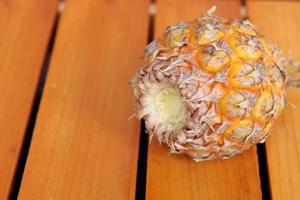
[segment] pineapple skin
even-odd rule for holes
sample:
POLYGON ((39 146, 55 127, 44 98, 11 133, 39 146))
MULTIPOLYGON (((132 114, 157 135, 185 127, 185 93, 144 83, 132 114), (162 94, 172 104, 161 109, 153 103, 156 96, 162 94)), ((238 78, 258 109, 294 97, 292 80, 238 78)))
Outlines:
POLYGON ((286 95, 285 88, 286 74, 280 61, 280 50, 257 31, 255 27, 248 21, 236 20, 228 20, 209 14, 207 14, 191 22, 183 22, 167 27, 162 36, 149 44, 144 50, 144 64, 131 81, 131 86, 137 100, 137 116, 144 119, 150 138, 154 136, 160 141, 168 145, 171 153, 184 153, 192 157, 195 161, 210 160, 217 158, 228 158, 249 149, 253 144, 262 143, 266 140, 273 123, 285 107, 286 103, 286 95), (176 99, 176 92, 182 103, 175 101, 175 107, 168 107, 168 102, 172 102, 168 96, 173 94, 176 99), (163 89, 164 96, 159 98, 163 89))

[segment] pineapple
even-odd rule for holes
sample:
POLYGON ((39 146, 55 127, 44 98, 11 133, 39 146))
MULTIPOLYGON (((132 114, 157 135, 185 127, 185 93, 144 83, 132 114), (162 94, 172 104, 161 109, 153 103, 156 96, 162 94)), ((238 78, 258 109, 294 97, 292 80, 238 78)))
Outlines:
POLYGON ((145 124, 151 139, 154 135, 160 141, 168 145, 171 153, 184 153, 190 156, 196 161, 210 160, 217 158, 228 158, 249 149, 253 144, 264 142, 275 120, 286 106, 286 82, 287 76, 282 65, 288 60, 282 58, 280 49, 259 33, 253 25, 247 20, 227 20, 213 15, 214 7, 209 12, 193 22, 183 22, 167 27, 162 36, 149 44, 144 50, 144 65, 136 74, 130 83, 137 100, 137 117, 145 119, 145 124))

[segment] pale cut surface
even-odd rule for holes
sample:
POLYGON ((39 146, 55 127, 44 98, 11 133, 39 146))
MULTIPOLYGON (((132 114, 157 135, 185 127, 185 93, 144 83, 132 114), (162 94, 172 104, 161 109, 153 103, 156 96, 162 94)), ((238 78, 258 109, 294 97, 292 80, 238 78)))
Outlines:
MULTIPOLYGON (((266 148, 271 190, 272 199, 283 200, 281 199, 294 200, 299 199, 300 193, 299 187, 300 183, 300 123, 300 93, 299 89, 288 89, 287 94, 287 100, 295 105, 296 109, 289 105, 287 108, 279 118, 272 129, 270 136, 266 143, 266 148)), ((293 58, 299 61, 300 57, 299 32, 300 32, 300 2, 296 1, 247 1, 249 16, 250 20, 257 25, 260 30, 269 38, 276 43, 286 52, 290 50, 293 58)), ((299 72, 297 76, 299 77, 299 72)))
POLYGON ((128 86, 128 81, 139 65, 139 57, 147 40, 148 18, 148 1, 132 0, 101 1, 87 0, 66 1, 65 8, 61 17, 49 71, 34 133, 19 196, 20 200, 80 199, 84 200, 91 199, 134 199, 135 195, 137 160, 140 129, 140 122, 136 120, 127 120, 133 111, 132 107, 133 97, 128 86))
POLYGON ((17 163, 27 126, 34 97, 43 63, 44 58, 54 22, 57 2, 56 0, 47 1, 33 0, 10 0, 8 1, 0 1, 0 95, 0 187, 0 199, 7 199, 12 185, 17 163))
MULTIPOLYGON (((149 145, 148 156, 147 181, 147 191, 146 193, 147 199, 259 199, 261 195, 256 152, 255 146, 247 152, 225 161, 217 160, 200 163, 196 163, 186 156, 177 156, 169 155, 167 149, 163 145, 159 146, 155 140, 149 145)), ((239 18, 239 9, 240 5, 239 1, 157 1, 157 16, 155 20, 155 32, 156 36, 161 35, 162 31, 166 26, 183 21, 188 21, 197 18, 200 14, 206 12, 215 3, 218 7, 216 15, 228 18, 239 18)))

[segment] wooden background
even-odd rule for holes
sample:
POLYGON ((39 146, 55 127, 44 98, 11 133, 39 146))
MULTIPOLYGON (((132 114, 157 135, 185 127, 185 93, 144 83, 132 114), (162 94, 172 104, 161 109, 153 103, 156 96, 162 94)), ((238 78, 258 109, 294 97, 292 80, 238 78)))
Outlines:
POLYGON ((296 108, 289 106, 277 121, 267 142, 231 159, 196 163, 184 156, 169 155, 165 147, 159 146, 155 140, 148 147, 147 139, 140 121, 127 119, 133 112, 133 96, 127 83, 141 64, 140 57, 146 44, 161 33, 166 26, 181 21, 192 20, 208 10, 213 5, 217 5, 217 15, 228 18, 241 18, 241 10, 258 28, 264 34, 284 49, 286 53, 291 49, 293 58, 300 60, 299 34, 300 30, 300 1, 284 0, 158 0, 154 1, 146 0, 46 0, 0 0, 0 200, 11 199, 29 200, 108 199, 171 199, 262 199, 295 200, 300 198, 300 90, 288 89, 288 100, 294 104, 296 108))

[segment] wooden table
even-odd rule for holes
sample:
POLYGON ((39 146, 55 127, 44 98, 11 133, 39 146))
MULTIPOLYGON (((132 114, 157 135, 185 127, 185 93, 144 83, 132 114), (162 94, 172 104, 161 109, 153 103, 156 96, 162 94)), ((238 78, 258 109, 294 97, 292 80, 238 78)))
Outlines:
POLYGON ((288 100, 294 104, 296 108, 289 106, 277 121, 267 142, 231 159, 196 163, 184 156, 169 155, 165 147, 153 142, 148 146, 147 139, 140 121, 127 119, 133 112, 133 98, 127 82, 142 63, 140 59, 144 46, 154 37, 159 36, 167 25, 181 21, 187 21, 199 16, 214 4, 218 7, 216 14, 228 18, 241 18, 240 10, 246 11, 248 17, 263 33, 286 51, 291 50, 293 57, 300 60, 299 34, 300 30, 300 1, 284 0, 251 0, 242 2, 238 0, 157 0, 153 3, 148 0, 67 0, 63 1, 53 0, 44 1, 36 0, 0 0, 0 172, 0 199, 40 200, 107 199, 219 199, 300 199, 300 90, 288 89, 288 100), (154 5, 156 12, 149 14, 150 4, 153 12, 154 5))

